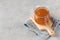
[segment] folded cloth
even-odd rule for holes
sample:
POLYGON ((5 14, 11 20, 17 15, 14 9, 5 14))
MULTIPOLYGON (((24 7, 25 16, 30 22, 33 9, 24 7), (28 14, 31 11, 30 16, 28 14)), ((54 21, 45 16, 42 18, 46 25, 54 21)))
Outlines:
MULTIPOLYGON (((32 20, 29 19, 27 20, 26 21, 24 24, 28 29, 30 31, 34 33, 38 36, 39 36, 40 40, 47 40, 52 36, 49 35, 47 31, 40 31, 32 21, 32 20)), ((54 24, 53 24, 52 28, 56 33, 56 30, 58 26, 59 24, 60 26, 60 21, 56 19, 52 19, 54 20, 54 24)))

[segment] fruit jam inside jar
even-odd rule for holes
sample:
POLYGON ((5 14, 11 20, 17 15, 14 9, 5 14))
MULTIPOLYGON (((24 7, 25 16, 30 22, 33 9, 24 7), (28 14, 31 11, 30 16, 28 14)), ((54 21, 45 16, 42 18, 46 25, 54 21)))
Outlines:
POLYGON ((37 24, 44 25, 48 24, 46 25, 48 25, 50 21, 51 21, 49 12, 47 8, 43 7, 41 7, 37 8, 34 12, 36 12, 34 14, 34 18, 37 24))

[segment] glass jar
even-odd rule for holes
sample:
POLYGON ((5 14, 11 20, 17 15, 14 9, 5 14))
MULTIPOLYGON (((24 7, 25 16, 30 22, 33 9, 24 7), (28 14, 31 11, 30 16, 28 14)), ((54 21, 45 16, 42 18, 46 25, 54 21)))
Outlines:
POLYGON ((49 25, 50 22, 52 22, 51 19, 48 9, 44 7, 40 7, 35 10, 34 18, 37 24, 44 25, 49 25))

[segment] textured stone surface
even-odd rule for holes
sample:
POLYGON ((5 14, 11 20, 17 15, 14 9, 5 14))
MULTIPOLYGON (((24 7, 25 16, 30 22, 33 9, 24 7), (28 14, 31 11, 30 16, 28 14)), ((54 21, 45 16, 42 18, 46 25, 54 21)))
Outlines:
MULTIPOLYGON (((36 0, 0 0, 0 40, 40 40, 39 36, 38 38, 34 33, 28 31, 24 25, 25 20, 28 19, 29 16, 33 14, 33 9, 37 8, 35 7, 39 5, 40 6, 47 6, 51 12, 51 16, 52 14, 55 18, 60 19, 59 15, 60 17, 60 12, 59 14, 60 10, 60 0, 38 0, 40 1, 36 0)), ((60 34, 59 33, 60 31, 58 31, 56 32, 58 36, 56 37, 49 38, 52 40, 59 40, 60 38, 60 34)))

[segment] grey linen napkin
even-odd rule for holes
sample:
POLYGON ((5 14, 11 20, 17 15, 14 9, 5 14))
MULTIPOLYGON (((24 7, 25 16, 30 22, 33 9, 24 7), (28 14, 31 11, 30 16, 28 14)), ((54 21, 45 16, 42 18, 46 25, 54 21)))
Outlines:
MULTIPOLYGON (((29 19, 27 20, 26 21, 24 24, 28 29, 30 31, 34 33, 38 36, 39 36, 40 40, 47 40, 51 37, 48 33, 47 31, 40 31, 33 22, 29 19)), ((59 27, 60 23, 60 21, 56 19, 52 19, 54 20, 54 23, 52 28, 56 33, 57 27, 59 27)))

